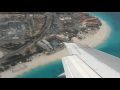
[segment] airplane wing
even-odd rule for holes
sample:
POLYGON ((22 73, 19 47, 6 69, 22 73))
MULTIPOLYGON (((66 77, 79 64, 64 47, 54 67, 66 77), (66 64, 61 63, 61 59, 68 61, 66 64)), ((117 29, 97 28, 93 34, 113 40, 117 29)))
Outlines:
POLYGON ((71 43, 64 43, 70 54, 70 56, 63 57, 62 60, 63 65, 65 73, 66 78, 120 78, 120 58, 116 57, 101 51, 97 50, 93 48, 90 48, 90 47, 79 44, 71 43))

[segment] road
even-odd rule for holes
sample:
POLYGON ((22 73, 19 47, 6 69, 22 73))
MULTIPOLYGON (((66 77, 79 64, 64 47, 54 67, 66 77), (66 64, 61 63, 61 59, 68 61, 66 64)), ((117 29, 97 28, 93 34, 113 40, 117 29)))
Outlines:
POLYGON ((42 29, 41 28, 40 37, 36 38, 22 47, 6 55, 2 58, 0 59, 0 63, 2 63, 6 61, 9 57, 13 56, 18 53, 19 53, 24 50, 28 47, 32 45, 33 44, 34 44, 38 41, 42 39, 45 35, 46 33, 49 29, 51 25, 52 19, 52 13, 47 12, 43 14, 45 14, 46 15, 46 19, 42 29))

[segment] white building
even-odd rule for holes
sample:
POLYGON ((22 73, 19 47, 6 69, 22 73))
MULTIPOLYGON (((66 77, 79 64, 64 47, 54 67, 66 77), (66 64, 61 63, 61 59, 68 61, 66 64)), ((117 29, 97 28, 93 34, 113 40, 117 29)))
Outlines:
POLYGON ((38 40, 37 45, 44 49, 48 51, 50 51, 50 48, 44 43, 40 41, 39 42, 38 40))
POLYGON ((70 39, 68 37, 62 34, 60 35, 56 35, 56 38, 63 41, 68 41, 70 39))
POLYGON ((53 48, 47 40, 42 40, 42 42, 46 44, 50 49, 54 49, 53 48))
POLYGON ((17 36, 15 36, 11 39, 19 39, 19 37, 17 36))
POLYGON ((1 50, 0 52, 0 57, 1 59, 4 55, 4 54, 1 50))

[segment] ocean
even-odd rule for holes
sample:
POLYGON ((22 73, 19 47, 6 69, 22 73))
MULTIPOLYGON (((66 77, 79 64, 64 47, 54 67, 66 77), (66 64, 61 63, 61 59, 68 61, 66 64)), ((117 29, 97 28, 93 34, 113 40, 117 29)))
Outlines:
MULTIPOLYGON (((104 20, 109 25, 111 30, 110 33, 109 37, 101 44, 96 47, 96 49, 97 49, 110 54, 115 56, 120 57, 120 12, 90 12, 90 14, 97 16, 104 20)), ((29 71, 24 73, 23 74, 16 77, 17 78, 58 78, 57 76, 62 73, 64 72, 63 65, 62 66, 62 62, 61 60, 57 60, 59 61, 52 62, 48 64, 41 66, 40 66, 29 71)), ((65 78, 64 76, 63 78, 65 78)))
POLYGON ((17 78, 60 78, 57 76, 61 74, 62 72, 63 74, 64 68, 63 70, 62 60, 58 60, 54 62, 51 62, 51 63, 41 66, 37 66, 39 67, 29 70, 31 71, 26 72, 21 75, 17 76, 17 78))
POLYGON ((115 56, 120 57, 120 12, 92 12, 91 14, 95 15, 99 17, 105 21, 107 22, 107 23, 110 27, 111 31, 109 37, 101 44, 96 47, 96 49, 97 49, 110 54, 115 56))

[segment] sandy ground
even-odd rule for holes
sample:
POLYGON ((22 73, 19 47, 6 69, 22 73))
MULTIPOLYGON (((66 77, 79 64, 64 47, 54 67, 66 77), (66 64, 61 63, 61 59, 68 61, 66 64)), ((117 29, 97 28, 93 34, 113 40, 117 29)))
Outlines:
MULTIPOLYGON (((38 54, 33 57, 31 58, 33 58, 32 62, 28 62, 23 64, 26 65, 26 68, 19 69, 19 67, 15 67, 12 69, 16 69, 17 72, 12 72, 12 70, 9 70, 4 72, 0 74, 1 76, 1 78, 11 78, 21 74, 30 70, 33 68, 37 67, 38 66, 46 64, 50 62, 52 62, 56 60, 60 59, 65 56, 69 55, 69 54, 66 48, 54 54, 48 56, 46 55, 42 55, 38 54)), ((108 36, 110 32, 110 29, 108 25, 102 20, 101 19, 102 23, 102 27, 101 25, 100 29, 96 34, 84 39, 84 40, 81 41, 76 38, 73 38, 73 42, 78 43, 85 44, 91 47, 95 47, 96 46, 103 42, 108 36)))
POLYGON ((26 68, 21 68, 21 69, 18 67, 17 66, 11 69, 0 74, 1 76, 1 78, 11 78, 21 74, 24 72, 31 70, 31 69, 41 65, 47 64, 47 63, 55 61, 62 58, 63 57, 69 55, 69 53, 66 48, 54 54, 47 56, 49 55, 44 55, 38 54, 33 57, 31 58, 33 58, 32 62, 28 62, 23 64, 26 65, 26 68), (12 69, 19 69, 15 71, 18 71, 16 72, 12 72, 12 69))
POLYGON ((72 38, 74 43, 78 43, 88 45, 90 47, 95 47, 103 42, 105 41, 103 40, 106 40, 109 35, 110 31, 110 29, 106 22, 102 20, 101 19, 102 25, 97 33, 93 35, 82 40, 80 40, 74 37, 75 38, 72 38))

